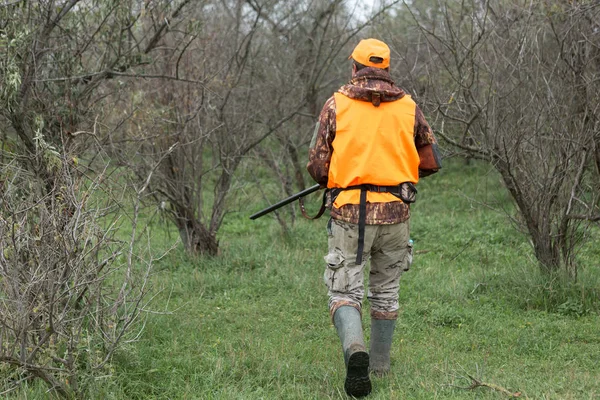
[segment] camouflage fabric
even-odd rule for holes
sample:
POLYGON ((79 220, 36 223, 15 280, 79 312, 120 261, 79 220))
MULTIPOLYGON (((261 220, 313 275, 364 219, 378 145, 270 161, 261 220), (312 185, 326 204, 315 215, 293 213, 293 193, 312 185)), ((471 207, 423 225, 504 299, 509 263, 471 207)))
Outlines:
MULTIPOLYGON (((307 166, 308 171, 315 181, 323 186, 327 186, 329 167, 333 149, 332 144, 335 138, 336 126, 336 107, 333 95, 326 102, 319 117, 309 152, 309 162, 307 166)), ((374 94, 378 94, 381 102, 388 102, 397 100, 405 96, 405 92, 396 86, 387 71, 376 68, 367 67, 357 72, 349 83, 340 88, 339 92, 351 98, 371 102, 374 94)), ((385 203, 367 203, 366 225, 372 225, 395 224, 409 220, 410 212, 408 205, 400 201, 385 203)), ((415 116, 415 144, 418 148, 437 142, 420 108, 417 105, 415 116)), ((346 205, 339 208, 333 207, 329 201, 332 218, 356 224, 358 223, 359 205, 346 205)), ((428 175, 432 172, 422 173, 422 177, 428 175)))
POLYGON ((337 309, 342 306, 347 305, 354 307, 361 311, 364 292, 363 271, 366 265, 366 261, 370 255, 369 286, 368 296, 371 306, 371 317, 378 319, 397 319, 399 306, 398 299, 399 285, 401 274, 409 268, 410 253, 412 249, 409 245, 409 222, 389 225, 367 225, 365 231, 364 254, 363 263, 359 265, 355 263, 358 244, 358 225, 331 219, 328 227, 328 253, 324 258, 327 264, 324 276, 324 280, 328 288, 330 313, 332 317, 337 309))

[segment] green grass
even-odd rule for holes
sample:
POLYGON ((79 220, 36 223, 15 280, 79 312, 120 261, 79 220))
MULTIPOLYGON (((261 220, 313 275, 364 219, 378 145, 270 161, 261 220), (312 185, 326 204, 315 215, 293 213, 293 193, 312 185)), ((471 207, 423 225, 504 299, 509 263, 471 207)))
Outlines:
MULTIPOLYGON (((470 385, 467 374, 532 399, 600 399, 600 345, 599 324, 600 262, 597 245, 586 246, 581 255, 580 283, 576 285, 541 277, 526 238, 511 226, 504 215, 479 204, 483 202, 514 212, 496 174, 480 163, 467 167, 458 161, 448 163, 443 172, 419 184, 419 202, 413 207, 412 234, 418 252, 411 270, 403 276, 400 295, 402 309, 394 339, 391 375, 374 381, 373 399, 502 399, 508 396, 485 386, 470 391, 458 388, 470 385)), ((155 290, 160 291, 153 304, 154 310, 168 313, 147 315, 146 328, 139 341, 120 351, 114 359, 112 375, 98 380, 92 398, 132 399, 343 399, 344 368, 339 342, 328 316, 326 289, 322 280, 326 247, 325 218, 314 222, 298 220, 290 236, 285 238, 275 220, 267 216, 252 222, 246 217, 264 205, 250 201, 247 208, 227 219, 220 234, 221 257, 192 260, 177 250, 157 263, 153 280, 155 290)), ((14 395, 21 398, 35 398, 45 390, 36 383, 14 395)), ((168 246, 169 240, 162 230, 155 231, 156 248, 168 246)), ((369 317, 366 311, 364 323, 368 339, 369 317)))

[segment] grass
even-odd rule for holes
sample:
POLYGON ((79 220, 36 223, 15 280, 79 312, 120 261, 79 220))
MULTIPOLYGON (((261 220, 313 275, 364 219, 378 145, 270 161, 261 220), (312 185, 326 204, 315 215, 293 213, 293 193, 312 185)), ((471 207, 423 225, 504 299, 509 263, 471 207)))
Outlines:
MULTIPOLYGON (((413 208, 412 235, 417 251, 412 269, 404 275, 400 293, 401 311, 394 340, 391 375, 374 381, 373 399, 502 399, 508 396, 489 387, 461 389, 472 384, 467 375, 532 399, 600 399, 600 346, 599 323, 600 259, 597 246, 589 245, 580 256, 584 263, 578 285, 540 276, 526 237, 516 231, 502 214, 480 205, 484 202, 513 212, 506 192, 502 190, 497 176, 480 163, 468 167, 458 161, 448 163, 443 172, 419 184, 420 201, 413 208)), ((299 220, 289 237, 283 237, 276 221, 268 216, 252 222, 246 218, 262 205, 250 202, 245 210, 227 219, 220 236, 222 256, 194 260, 177 251, 158 262, 152 283, 159 292, 153 308, 167 313, 147 315, 146 328, 140 340, 117 353, 110 376, 98 380, 91 398, 133 399, 344 399, 343 387, 344 369, 340 345, 328 315, 326 291, 322 278, 326 248, 325 218, 314 222, 299 220)), ((15 394, 14 398, 34 398, 45 393, 43 386, 32 384, 15 394)), ((156 231, 156 247, 168 247, 169 240, 163 231, 156 231)), ((363 319, 368 339, 369 317, 363 319)))

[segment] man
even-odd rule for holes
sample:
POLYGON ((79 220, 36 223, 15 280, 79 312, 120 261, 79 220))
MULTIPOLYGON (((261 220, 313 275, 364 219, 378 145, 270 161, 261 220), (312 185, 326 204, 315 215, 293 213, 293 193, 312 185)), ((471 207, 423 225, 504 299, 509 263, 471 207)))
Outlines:
POLYGON ((418 179, 436 172, 441 168, 435 138, 421 111, 409 95, 395 85, 389 74, 390 50, 386 44, 374 38, 360 41, 350 56, 353 60, 351 81, 339 89, 325 104, 319 118, 309 153, 308 171, 316 182, 329 189, 331 216, 328 226, 328 253, 325 257, 327 264, 324 278, 328 288, 330 313, 341 341, 346 367, 345 391, 348 395, 358 397, 369 395, 371 389, 369 370, 378 376, 389 372, 391 343, 399 308, 398 295, 400 275, 409 268, 409 260, 412 256, 409 241, 409 203, 414 201, 418 179), (366 350, 361 322, 361 308, 364 295, 363 270, 369 256, 371 260, 368 297, 371 305, 371 336, 369 354, 366 350))

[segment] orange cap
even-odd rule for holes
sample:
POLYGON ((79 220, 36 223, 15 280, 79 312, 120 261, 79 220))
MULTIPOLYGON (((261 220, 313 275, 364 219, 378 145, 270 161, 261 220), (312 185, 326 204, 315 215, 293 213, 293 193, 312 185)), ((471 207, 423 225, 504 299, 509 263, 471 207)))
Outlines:
POLYGON ((383 42, 376 39, 365 39, 360 41, 358 45, 354 49, 350 57, 362 65, 384 69, 389 67, 390 59, 390 48, 383 42))

